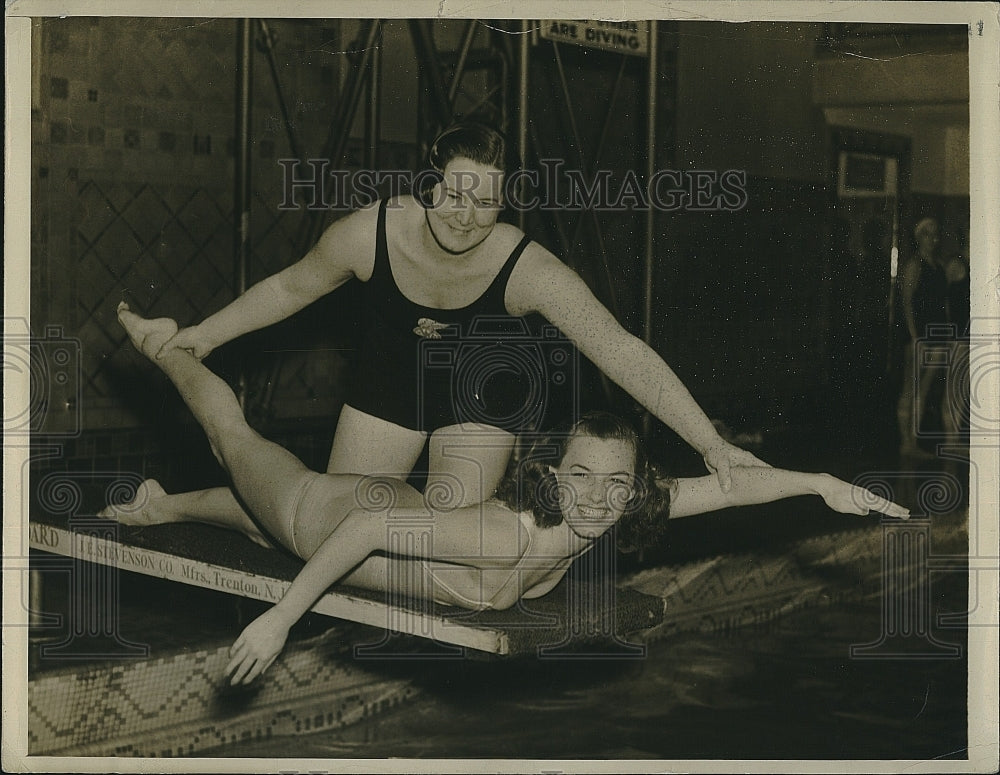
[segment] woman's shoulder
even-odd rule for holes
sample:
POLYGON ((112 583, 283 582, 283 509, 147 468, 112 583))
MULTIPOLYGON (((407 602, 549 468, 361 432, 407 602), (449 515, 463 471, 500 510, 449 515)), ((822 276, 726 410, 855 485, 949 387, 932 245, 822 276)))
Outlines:
POLYGON ((924 262, 919 255, 912 255, 901 259, 899 266, 899 278, 904 282, 913 282, 921 277, 924 262))
POLYGON ((397 194, 374 201, 369 207, 376 211, 384 206, 387 212, 396 212, 400 211, 412 214, 421 212, 424 209, 422 204, 410 194, 397 194))
POLYGON ((482 503, 481 507, 491 515, 506 520, 517 519, 524 528, 533 534, 536 530, 545 530, 537 526, 534 516, 529 509, 523 510, 513 508, 502 499, 494 495, 482 503))
POLYGON ((956 255, 946 260, 943 267, 947 281, 952 284, 964 281, 969 278, 969 270, 962 256, 956 255))
POLYGON ((513 515, 524 521, 525 516, 531 520, 531 515, 530 511, 524 510, 524 511, 515 509, 508 505, 506 501, 497 495, 493 495, 482 503, 483 508, 488 509, 494 512, 504 514, 508 516, 513 515))
POLYGON ((516 243, 523 239, 526 234, 519 228, 512 224, 504 222, 496 222, 492 233, 506 240, 511 240, 516 243))
POLYGON ((397 194, 378 201, 374 206, 377 211, 384 207, 386 215, 385 226, 386 235, 391 240, 408 244, 413 240, 415 232, 423 226, 425 217, 425 206, 411 194, 397 194))

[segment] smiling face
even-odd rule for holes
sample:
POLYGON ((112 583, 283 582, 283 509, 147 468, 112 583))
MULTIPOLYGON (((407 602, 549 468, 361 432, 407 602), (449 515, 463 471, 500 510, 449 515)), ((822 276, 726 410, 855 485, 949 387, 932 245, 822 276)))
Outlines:
POLYGON ((502 202, 503 172, 495 167, 481 164, 464 157, 456 157, 445 166, 442 179, 435 187, 431 195, 431 205, 426 211, 426 220, 432 235, 439 246, 446 251, 453 254, 465 253, 478 245, 489 236, 497 222, 502 202))
POLYGON ((560 509, 567 524, 574 533, 583 538, 596 539, 618 521, 635 492, 635 449, 630 442, 619 439, 602 439, 585 435, 577 435, 570 440, 560 465, 548 468, 556 479, 560 509))

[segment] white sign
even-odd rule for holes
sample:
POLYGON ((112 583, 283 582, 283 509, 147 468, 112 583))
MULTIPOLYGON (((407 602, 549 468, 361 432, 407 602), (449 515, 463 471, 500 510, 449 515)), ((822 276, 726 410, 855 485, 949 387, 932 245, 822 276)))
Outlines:
POLYGON ((553 20, 541 20, 540 37, 549 40, 574 44, 616 52, 644 57, 648 56, 649 21, 553 20))

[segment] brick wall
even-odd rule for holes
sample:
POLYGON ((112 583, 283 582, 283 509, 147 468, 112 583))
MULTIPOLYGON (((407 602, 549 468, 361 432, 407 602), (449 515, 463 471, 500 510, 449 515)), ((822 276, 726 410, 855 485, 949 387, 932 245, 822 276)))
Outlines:
MULTIPOLYGON (((183 324, 195 323, 232 300, 234 281, 233 192, 237 21, 212 19, 92 18, 36 19, 33 32, 32 163, 32 332, 37 335, 48 326, 79 342, 81 369, 73 409, 85 430, 138 426, 142 418, 119 396, 125 384, 141 375, 142 363, 122 356, 126 342, 114 319, 115 305, 123 298, 148 315, 169 315, 183 324)), ((255 28, 252 149, 253 193, 250 283, 279 270, 298 257, 303 212, 280 212, 282 170, 276 160, 291 155, 275 85, 255 28)), ((301 146, 310 157, 319 155, 337 104, 342 71, 347 65, 336 20, 284 20, 271 23, 278 77, 301 146)), ((335 412, 337 392, 314 381, 335 378, 342 369, 338 356, 321 354, 266 370, 282 381, 271 392, 288 406, 276 414, 335 412)), ((54 404, 49 420, 57 426, 69 423, 54 404)))

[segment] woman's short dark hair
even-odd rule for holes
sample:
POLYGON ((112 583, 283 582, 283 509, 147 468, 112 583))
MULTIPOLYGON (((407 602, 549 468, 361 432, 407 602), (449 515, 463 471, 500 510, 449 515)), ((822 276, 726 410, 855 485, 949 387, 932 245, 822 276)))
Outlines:
POLYGON ((476 121, 464 120, 455 123, 443 130, 433 142, 428 154, 428 160, 431 168, 443 173, 447 164, 455 158, 464 157, 482 165, 491 166, 506 173, 507 167, 507 156, 506 139, 501 132, 485 124, 476 121))
POLYGON ((606 412, 589 412, 575 422, 534 438, 527 450, 513 458, 507 472, 497 489, 497 497, 515 512, 531 511, 537 526, 545 528, 561 524, 564 518, 559 505, 557 483, 548 466, 557 467, 562 461, 571 440, 580 435, 601 439, 623 441, 630 444, 634 452, 634 490, 615 529, 619 549, 630 550, 655 543, 663 536, 669 510, 669 480, 660 477, 648 460, 643 443, 632 426, 620 417, 606 412))

